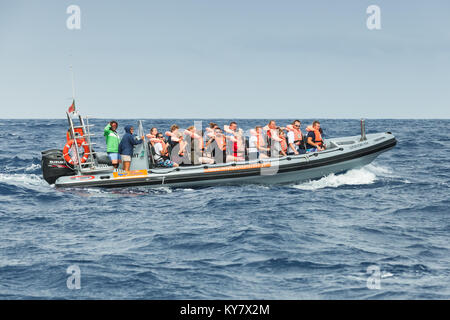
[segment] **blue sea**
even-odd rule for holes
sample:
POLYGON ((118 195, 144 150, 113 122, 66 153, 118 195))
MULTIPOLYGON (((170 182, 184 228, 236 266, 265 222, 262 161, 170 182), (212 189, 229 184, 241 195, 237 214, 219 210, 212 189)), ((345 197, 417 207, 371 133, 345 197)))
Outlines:
MULTIPOLYGON (((201 188, 153 189, 138 187, 119 189, 83 189, 61 190, 47 184, 41 177, 40 151, 64 147, 67 120, 0 120, 0 299, 450 299, 450 120, 366 120, 367 133, 391 131, 398 139, 397 147, 379 156, 371 165, 339 175, 330 175, 317 180, 277 186, 250 185, 201 188)), ((321 124, 327 138, 360 134, 359 120, 322 119, 321 124)), ((173 122, 187 128, 194 120, 147 120, 143 122, 146 129, 155 126, 165 131, 173 122)), ((106 151, 102 131, 108 120, 95 118, 93 131, 97 134, 98 151, 106 151)), ((248 129, 267 120, 237 120, 241 128, 248 129)), ((127 123, 136 125, 137 120, 119 120, 119 133, 127 123)), ((224 124, 230 120, 204 119, 203 126, 212 121, 224 124)), ((277 120, 282 126, 291 120, 277 120)))

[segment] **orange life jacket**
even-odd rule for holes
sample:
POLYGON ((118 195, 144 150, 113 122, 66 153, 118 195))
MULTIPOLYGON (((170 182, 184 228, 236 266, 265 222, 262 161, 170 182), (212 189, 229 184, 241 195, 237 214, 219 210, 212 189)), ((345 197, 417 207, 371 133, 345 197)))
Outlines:
POLYGON ((194 144, 194 151, 197 146, 198 146, 198 151, 203 151, 204 149, 204 142, 203 137, 198 137, 200 138, 192 138, 192 140, 191 140, 194 144))
POLYGON ((257 134, 257 147, 261 148, 265 146, 264 139, 262 135, 263 134, 257 134))
MULTIPOLYGON (((75 135, 77 133, 78 133, 77 138, 77 144, 79 148, 85 141, 83 135, 84 137, 84 133, 82 128, 74 128, 75 135)), ((69 128, 66 135, 66 139, 68 143, 71 139, 72 141, 72 133, 70 129, 69 128)))
POLYGON ((219 149, 223 151, 226 150, 226 138, 224 134, 221 138, 216 137, 215 140, 217 144, 219 149))
POLYGON ((303 139, 302 133, 300 129, 295 128, 294 125, 291 124, 286 126, 286 129, 289 133, 291 130, 294 134, 294 143, 297 145, 299 145, 303 139))
POLYGON ((287 143, 285 138, 281 138, 280 144, 282 149, 282 150, 286 152, 287 150, 287 143))
POLYGON ((299 129, 293 128, 292 130, 294 133, 294 143, 299 145, 302 140, 303 139, 301 130, 299 129))
POLYGON ((165 156, 168 155, 167 145, 164 141, 161 140, 160 142, 162 146, 161 155, 161 156, 165 156), (166 150, 165 151, 165 152, 162 151, 166 150))
POLYGON ((314 141, 312 141, 320 146, 324 145, 323 144, 323 141, 319 130, 315 129, 311 127, 309 127, 308 126, 307 131, 313 131, 315 135, 314 141))

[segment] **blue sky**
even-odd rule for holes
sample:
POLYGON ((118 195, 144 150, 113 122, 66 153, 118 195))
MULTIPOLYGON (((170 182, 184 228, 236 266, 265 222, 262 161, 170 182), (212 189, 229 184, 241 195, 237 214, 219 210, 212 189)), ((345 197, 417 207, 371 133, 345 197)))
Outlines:
POLYGON ((198 0, 156 1, 88 1, 84 0, 14 1, 0 0, 0 118, 61 118, 71 102, 72 90, 69 64, 74 65, 77 107, 85 115, 108 118, 390 118, 450 118, 450 1, 369 1, 359 0, 337 1, 198 0), (381 8, 381 30, 368 30, 366 26, 366 8, 373 3, 381 8), (81 8, 81 30, 68 30, 66 8, 73 3, 81 8))

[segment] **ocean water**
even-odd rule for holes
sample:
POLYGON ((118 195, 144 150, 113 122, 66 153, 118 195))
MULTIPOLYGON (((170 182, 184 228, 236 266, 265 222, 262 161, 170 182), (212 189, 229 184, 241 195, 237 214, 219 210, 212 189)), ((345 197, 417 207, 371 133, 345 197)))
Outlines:
MULTIPOLYGON (((146 188, 61 190, 47 184, 41 177, 40 151, 63 147, 67 125, 65 120, 2 120, 0 127, 0 299, 450 299, 450 149, 449 120, 366 120, 367 133, 390 131, 398 138, 398 145, 364 168, 305 182, 278 186, 244 185, 194 189, 146 188), (79 287, 73 289, 67 271, 69 267, 79 268, 79 287)), ((359 121, 323 119, 321 123, 327 137, 359 135, 359 121)), ((147 129, 153 126, 166 130, 173 122, 187 128, 194 120, 144 120, 147 129)), ((99 151, 105 151, 102 130, 107 120, 93 119, 99 151)), ((246 129, 266 121, 258 120, 238 120, 239 126, 246 129)), ((119 120, 120 132, 126 124, 136 124, 136 120, 119 120)), ((221 125, 227 120, 217 120, 221 125)))

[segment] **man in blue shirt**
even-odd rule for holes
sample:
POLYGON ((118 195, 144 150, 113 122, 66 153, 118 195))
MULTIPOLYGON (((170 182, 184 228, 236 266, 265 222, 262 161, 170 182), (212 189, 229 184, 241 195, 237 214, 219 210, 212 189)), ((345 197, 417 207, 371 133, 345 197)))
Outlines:
POLYGON ((306 130, 308 131, 306 144, 307 152, 313 152, 320 151, 324 150, 323 142, 321 134, 320 126, 320 122, 318 121, 314 121, 311 127, 307 127, 306 130))

